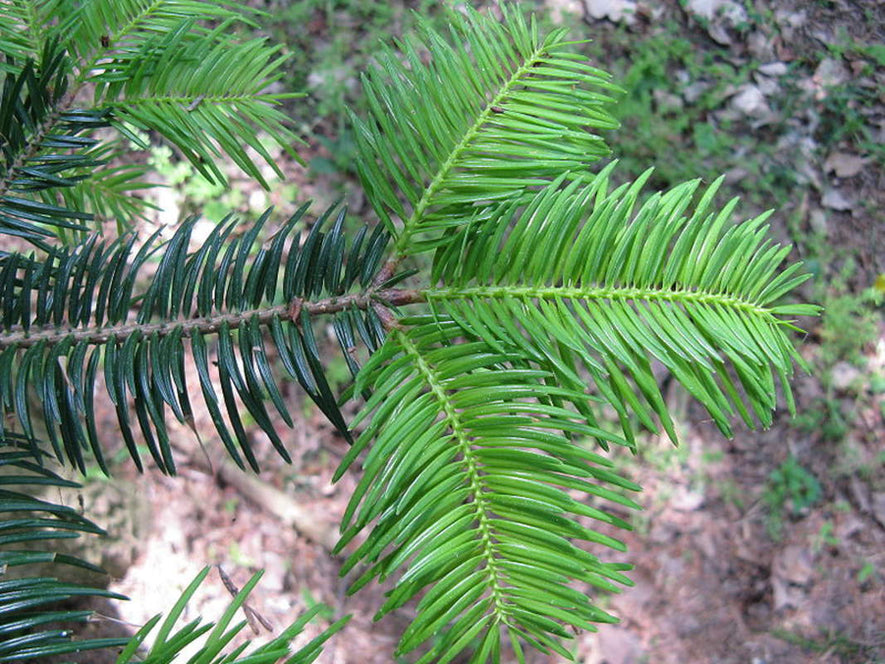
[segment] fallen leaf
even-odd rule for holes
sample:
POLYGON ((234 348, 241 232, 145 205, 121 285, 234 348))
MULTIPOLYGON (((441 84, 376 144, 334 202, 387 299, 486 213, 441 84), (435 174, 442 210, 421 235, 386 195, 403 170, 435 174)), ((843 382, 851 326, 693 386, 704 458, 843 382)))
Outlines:
POLYGON ((843 178, 853 177, 858 174, 869 160, 856 155, 842 152, 832 152, 826 159, 824 163, 826 171, 835 173, 836 177, 843 178))
POLYGON ((775 611, 783 608, 801 606, 807 594, 805 589, 809 586, 812 580, 814 571, 812 554, 807 547, 792 545, 786 547, 776 554, 772 562, 771 581, 775 611))

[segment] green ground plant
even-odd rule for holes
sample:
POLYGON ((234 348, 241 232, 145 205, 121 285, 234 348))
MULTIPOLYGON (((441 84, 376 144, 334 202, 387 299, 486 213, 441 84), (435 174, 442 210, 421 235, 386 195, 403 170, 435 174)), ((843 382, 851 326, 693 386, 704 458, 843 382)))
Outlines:
POLYGON ((341 522, 342 574, 356 572, 350 593, 381 579, 393 582, 377 618, 414 602, 416 617, 401 637, 396 656, 418 656, 420 662, 448 662, 466 652, 472 662, 524 661, 527 648, 573 657, 565 642, 577 631, 613 621, 600 597, 630 584, 628 564, 607 559, 625 550, 615 533, 631 525, 617 513, 636 508, 637 485, 620 474, 609 453, 615 447, 636 451, 639 428, 678 436, 652 366, 665 368, 729 435, 733 419, 768 426, 780 390, 793 410, 789 378, 800 357, 791 343, 795 317, 817 313, 816 307, 784 300, 805 278, 798 264, 781 267, 790 250, 767 239, 766 214, 734 224, 737 201, 715 204, 722 177, 703 188, 698 178, 646 195, 651 170, 619 186, 603 134, 618 126, 610 110, 621 90, 557 29, 547 32, 511 6, 495 14, 449 10, 443 31, 417 17, 417 38, 376 50, 362 81, 367 113, 351 113, 359 177, 378 224, 349 231, 346 209, 334 204, 312 220, 306 203, 290 219, 276 220, 270 209, 248 223, 226 217, 198 246, 191 246, 196 218, 186 219, 168 240, 126 232, 116 239, 90 232, 104 198, 90 183, 100 181, 119 201, 111 217, 125 230, 137 216, 137 178, 121 178, 124 142, 146 131, 171 144, 207 179, 222 180, 221 155, 266 185, 254 158, 274 165, 261 133, 285 145, 292 137, 278 106, 290 94, 266 92, 279 75, 278 50, 236 29, 256 17, 236 6, 192 0, 3 1, 0 47, 5 56, 0 114, 0 232, 17 243, 0 254, 0 459, 6 468, 0 500, 0 565, 24 574, 0 578, 0 662, 107 647, 123 648, 118 661, 166 662, 198 636, 207 640, 193 662, 307 662, 346 619, 334 623, 308 648, 292 655, 287 644, 319 607, 256 651, 229 647, 234 612, 257 582, 254 577, 216 624, 173 627, 205 573, 198 576, 165 621, 152 620, 130 640, 76 640, 55 622, 86 620, 87 611, 59 611, 53 601, 107 592, 28 573, 28 564, 50 561, 96 571, 90 563, 53 551, 53 541, 99 530, 74 510, 34 497, 34 486, 67 483, 48 469, 52 462, 109 473, 115 448, 98 431, 95 400, 107 399, 131 462, 174 475, 177 467, 167 420, 193 426, 195 408, 207 408, 215 428, 211 443, 247 473, 259 470, 251 428, 259 428, 283 460, 291 460, 285 427, 295 425, 279 382, 296 381, 351 446, 334 477, 356 472, 359 480, 341 522), (331 359, 317 340, 331 328, 352 379, 340 395, 326 375, 331 359), (355 399, 360 412, 348 422, 341 405, 355 399))
POLYGON ((836 630, 822 630, 812 636, 808 636, 797 631, 778 629, 772 632, 774 636, 784 641, 801 647, 810 653, 833 655, 844 658, 848 661, 869 662, 875 662, 878 650, 882 644, 881 639, 876 642, 865 643, 855 640, 836 630))
POLYGON ((780 539, 785 515, 798 515, 816 503, 822 497, 822 488, 817 478, 805 468, 792 455, 771 473, 763 495, 763 500, 768 508, 768 514, 766 525, 769 535, 775 539, 780 539))

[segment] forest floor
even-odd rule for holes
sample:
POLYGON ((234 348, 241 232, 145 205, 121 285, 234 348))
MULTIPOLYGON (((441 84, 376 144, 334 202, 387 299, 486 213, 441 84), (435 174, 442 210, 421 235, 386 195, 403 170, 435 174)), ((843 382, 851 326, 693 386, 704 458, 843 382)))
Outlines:
MULTIPOLYGON (((792 242, 815 276, 800 296, 828 305, 828 314, 802 323, 808 333, 799 350, 814 370, 795 377, 798 418, 782 414, 762 433, 740 429, 726 440, 675 386, 667 394, 681 424, 682 445, 648 435, 638 456, 621 459, 630 476, 644 487, 634 531, 626 536, 635 588, 598 600, 622 621, 575 639, 577 660, 586 664, 885 662, 885 327, 881 295, 885 288, 885 173, 882 156, 885 139, 885 6, 875 0, 734 2, 723 0, 660 2, 587 0, 547 3, 578 36, 595 40, 587 52, 632 89, 624 105, 624 129, 610 141, 630 176, 655 162, 657 185, 668 186, 682 177, 727 175, 728 190, 745 198, 745 217, 777 205, 772 225, 775 236, 792 242)), ((136 474, 122 463, 116 480, 90 479, 81 493, 95 519, 112 533, 101 554, 112 575, 111 588, 135 599, 107 617, 135 625, 168 608, 203 565, 218 565, 240 587, 255 569, 266 570, 250 605, 277 628, 319 601, 331 607, 322 622, 350 612, 352 623, 329 643, 319 662, 326 664, 392 663, 397 636, 410 621, 410 607, 376 622, 371 621, 385 588, 370 587, 351 597, 339 573, 343 558, 330 555, 330 543, 356 478, 330 484, 332 474, 348 447, 303 395, 290 385, 287 396, 301 417, 292 431, 281 424, 295 462, 286 466, 256 434, 264 484, 279 491, 263 495, 207 459, 189 430, 179 431, 179 478, 136 474), (314 523, 298 532, 286 517, 293 505, 305 510, 314 523)), ((246 181, 233 182, 243 209, 275 203, 281 216, 309 197, 319 209, 345 191, 353 216, 368 215, 353 176, 331 174, 349 160, 347 137, 337 116, 320 114, 303 124, 322 139, 301 152, 311 165, 307 171, 292 163, 290 180, 268 196, 246 181)), ((340 46, 335 30, 359 30, 359 22, 344 11, 355 3, 314 2, 303 30, 326 59, 302 62, 317 113, 333 106, 322 81, 335 80, 343 97, 352 94, 361 59, 340 46), (342 48, 337 66, 328 64, 329 49, 342 48)), ((215 570, 185 617, 220 615, 231 595, 215 570)), ((166 191, 161 203, 173 220, 200 202, 182 187, 166 191)), ((221 445, 204 435, 213 460, 221 445)), ((270 1, 267 8, 283 17, 283 3, 270 1)), ((113 417, 109 410, 105 430, 113 437, 113 417)), ((288 33, 278 25, 268 32, 277 38, 288 33)), ((309 626, 306 638, 320 631, 321 623, 309 626)), ((538 655, 532 662, 559 661, 538 655)))

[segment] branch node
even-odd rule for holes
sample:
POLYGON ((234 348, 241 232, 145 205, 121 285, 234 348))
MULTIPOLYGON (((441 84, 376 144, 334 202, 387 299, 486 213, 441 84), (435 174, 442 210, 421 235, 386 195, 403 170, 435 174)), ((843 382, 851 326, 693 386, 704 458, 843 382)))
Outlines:
POLYGON ((298 297, 294 297, 291 301, 286 312, 289 319, 293 322, 297 323, 298 319, 299 319, 303 304, 303 299, 298 297))
POLYGON ((399 330, 403 329, 395 315, 386 307, 379 302, 373 301, 371 307, 380 320, 384 328, 388 332, 395 329, 399 330))

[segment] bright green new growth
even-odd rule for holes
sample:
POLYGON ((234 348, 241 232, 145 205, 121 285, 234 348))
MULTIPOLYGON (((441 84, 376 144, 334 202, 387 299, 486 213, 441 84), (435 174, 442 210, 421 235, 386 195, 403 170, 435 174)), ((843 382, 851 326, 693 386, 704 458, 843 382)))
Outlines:
POLYGON ((352 115, 363 160, 358 165, 366 192, 389 231, 396 237, 396 258, 446 246, 454 247, 451 234, 490 208, 477 202, 528 202, 530 188, 560 178, 589 181, 588 164, 610 154, 603 139, 588 130, 617 128, 617 122, 604 107, 615 100, 601 91, 619 91, 608 74, 588 65, 581 56, 569 51, 564 28, 542 37, 534 20, 527 24, 521 14, 505 6, 502 24, 470 11, 463 17, 453 15, 450 44, 427 24, 421 24, 422 45, 400 44, 405 63, 396 51, 383 50, 378 57, 379 65, 363 82, 372 116, 366 121, 352 115), (424 65, 420 49, 431 49, 435 57, 424 65))
MULTIPOLYGON (((172 143, 207 177, 223 177, 215 158, 224 154, 263 183, 244 145, 275 167, 258 134, 292 142, 277 105, 284 95, 263 92, 281 69, 275 48, 230 36, 240 15, 233 7, 189 0, 3 3, 0 47, 7 55, 0 121, 0 233, 21 237, 34 251, 0 254, 0 461, 56 484, 59 480, 42 466, 44 437, 53 457, 84 472, 92 465, 110 470, 95 420, 93 388, 102 376, 127 450, 140 469, 142 444, 161 472, 176 472, 166 417, 192 426, 197 391, 212 417, 218 442, 241 468, 259 469, 240 411, 244 408, 286 461, 290 453, 275 418, 294 426, 278 380, 296 380, 352 445, 335 478, 357 467, 362 474, 343 519, 338 551, 349 555, 341 573, 357 572, 352 592, 379 578, 395 580, 379 618, 418 597, 416 619, 402 636, 398 652, 422 651, 420 662, 445 662, 467 650, 475 662, 497 662, 511 649, 522 662, 526 646, 571 657, 561 640, 614 618, 597 606, 596 594, 628 585, 627 564, 606 562, 606 550, 625 550, 610 529, 631 527, 620 515, 640 487, 620 476, 606 453, 612 445, 636 448, 636 425, 677 436, 652 366, 661 365, 699 401, 726 434, 733 418, 770 425, 778 384, 792 410, 789 379, 796 361, 788 317, 815 313, 816 307, 781 302, 804 278, 797 265, 779 268, 790 249, 767 240, 766 215, 732 225, 736 201, 713 207, 721 179, 702 190, 695 180, 643 199, 644 177, 612 189, 613 164, 590 170, 609 150, 598 132, 618 126, 607 110, 618 87, 571 50, 563 29, 543 36, 534 21, 505 6, 501 22, 471 10, 452 14, 449 36, 422 24, 419 41, 382 53, 364 82, 371 117, 355 118, 364 188, 381 224, 348 236, 344 209, 327 209, 306 234, 307 206, 276 224, 269 210, 241 235, 233 218, 219 225, 195 252, 190 246, 195 220, 185 221, 170 240, 87 236, 90 211, 112 214, 123 228, 143 209, 129 194, 143 185, 144 169, 104 164, 122 148, 99 141, 97 129, 151 129, 172 143), (344 395, 335 395, 323 369, 322 322, 332 326, 355 381, 344 395), (355 421, 347 422, 339 406, 350 397, 365 401, 355 421), (82 231, 82 239, 60 249, 52 228, 82 231), (621 430, 614 432, 601 413, 606 405, 616 412, 621 430), (73 106, 87 89, 93 92, 92 108, 73 106), (193 362, 200 387, 188 383, 187 362, 193 362), (190 17, 212 19, 211 30, 190 17)), ((56 616, 42 603, 35 614, 0 613, 0 661, 14 661, 19 643, 37 643, 41 653, 66 652, 70 639, 43 627, 56 616)), ((96 530, 75 512, 31 502, 31 509, 50 509, 55 521, 15 521, 0 545, 96 530)), ((160 629, 158 661, 167 661, 200 630, 170 631, 199 578, 160 629)), ((202 662, 221 657, 232 609, 209 634, 202 662)), ((91 592, 32 577, 23 581, 33 595, 51 587, 60 598, 91 592)), ((247 662, 271 661, 302 620, 247 662)), ((0 562, 19 566, 50 554, 2 551, 0 562)), ((0 511, 15 512, 26 497, 0 493, 0 511)), ((21 582, 0 581, 0 603, 12 602, 21 582)), ((126 645, 125 657, 134 656, 144 632, 126 645)), ((316 646, 287 661, 310 661, 316 646)))

